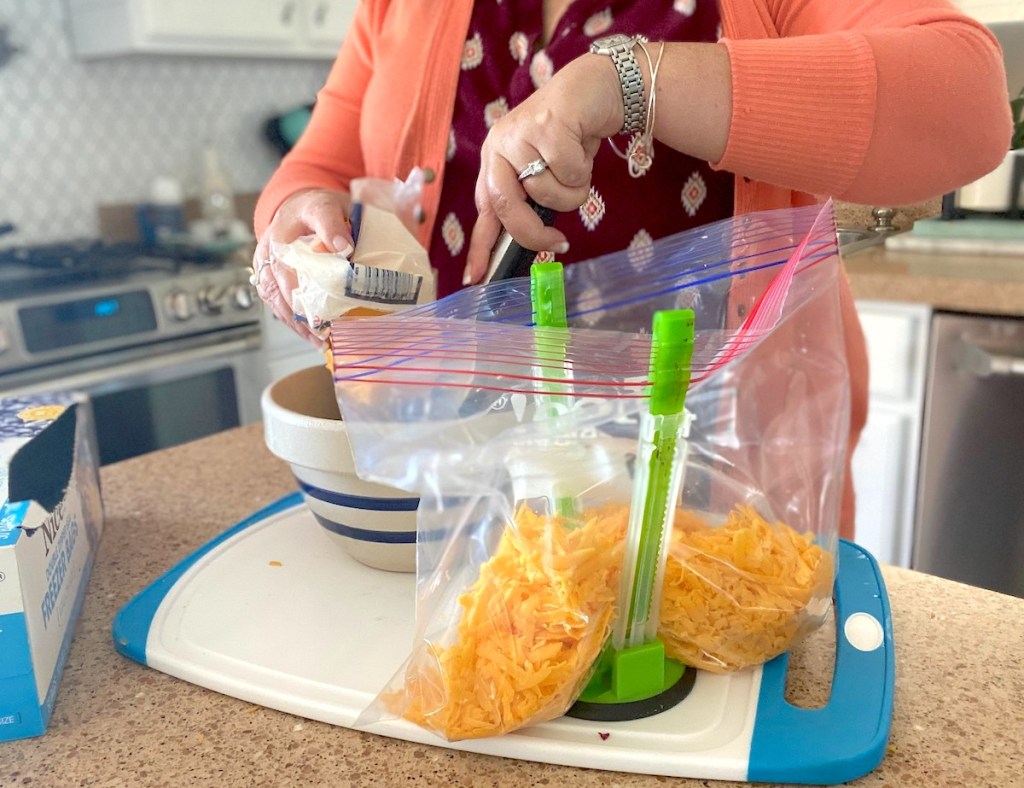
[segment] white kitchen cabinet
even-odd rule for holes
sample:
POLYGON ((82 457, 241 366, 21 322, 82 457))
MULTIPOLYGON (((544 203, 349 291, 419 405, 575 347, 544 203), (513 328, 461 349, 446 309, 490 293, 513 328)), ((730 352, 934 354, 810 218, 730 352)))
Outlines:
POLYGON ((348 30, 355 12, 358 0, 306 0, 304 7, 305 14, 303 22, 306 40, 309 46, 336 54, 341 40, 341 32, 348 30))
POLYGON ((870 551, 882 563, 910 566, 923 414, 928 341, 931 308, 921 305, 883 302, 859 301, 857 307, 867 342, 869 362, 869 403, 868 420, 853 458, 853 479, 857 498, 856 541, 870 551))
POLYGON ((298 22, 293 0, 248 0, 243 4, 232 2, 211 2, 207 0, 176 0, 172 4, 161 0, 139 0, 136 4, 142 37, 146 40, 185 45, 192 41, 208 43, 213 46, 274 45, 286 45, 295 37, 298 22))
POLYGON ((79 57, 90 58, 129 54, 173 54, 330 59, 335 56, 360 0, 173 0, 69 0, 70 30, 75 52, 79 57))

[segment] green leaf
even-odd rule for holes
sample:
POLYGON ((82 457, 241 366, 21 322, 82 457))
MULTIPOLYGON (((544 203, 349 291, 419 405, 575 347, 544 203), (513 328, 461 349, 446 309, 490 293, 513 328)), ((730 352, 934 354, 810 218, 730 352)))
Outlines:
POLYGON ((1024 149, 1024 88, 1023 86, 1018 96, 1010 101, 1011 112, 1014 128, 1010 146, 1010 150, 1024 149))
POLYGON ((1012 117, 1015 123, 1021 122, 1022 118, 1022 111, 1024 111, 1024 97, 1021 97, 1011 100, 1010 104, 1012 117))

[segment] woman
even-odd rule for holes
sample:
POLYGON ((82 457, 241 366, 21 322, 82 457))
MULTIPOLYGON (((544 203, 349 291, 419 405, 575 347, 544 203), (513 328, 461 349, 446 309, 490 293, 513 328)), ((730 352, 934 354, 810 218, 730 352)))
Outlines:
MULTIPOLYGON (((289 298, 294 282, 273 266, 264 274, 268 244, 315 233, 330 250, 349 245, 347 185, 355 177, 403 178, 417 165, 433 177, 424 191, 419 236, 438 271, 439 296, 480 279, 502 224, 523 245, 571 263, 744 212, 812 203, 824 195, 863 204, 906 204, 942 194, 993 170, 1008 149, 1010 118, 1000 48, 984 27, 958 14, 946 0, 642 0, 363 0, 303 137, 268 183, 256 208, 258 289, 279 316, 292 323, 289 298), (620 152, 637 135, 652 134, 654 157, 639 178, 603 139, 613 137, 620 152), (612 54, 592 43, 613 33, 643 34, 649 41, 612 54), (546 228, 527 204, 528 197, 562 212, 554 227, 546 228)), ((853 381, 850 453, 866 417, 867 365, 863 339, 846 282, 842 282, 847 348, 853 381)), ((840 533, 852 536, 854 499, 848 472, 840 533)))

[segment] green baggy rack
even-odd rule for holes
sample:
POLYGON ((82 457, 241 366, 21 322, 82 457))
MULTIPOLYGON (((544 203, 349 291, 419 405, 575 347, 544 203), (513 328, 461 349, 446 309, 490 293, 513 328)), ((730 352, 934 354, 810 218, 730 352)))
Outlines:
POLYGON ((687 421, 684 407, 694 343, 694 316, 692 310, 659 311, 654 315, 650 369, 651 381, 650 406, 642 418, 620 594, 620 614, 611 640, 598 660, 593 676, 568 715, 598 721, 618 721, 655 715, 681 702, 692 689, 696 672, 665 656, 664 646, 657 635, 662 581, 685 462, 687 421))

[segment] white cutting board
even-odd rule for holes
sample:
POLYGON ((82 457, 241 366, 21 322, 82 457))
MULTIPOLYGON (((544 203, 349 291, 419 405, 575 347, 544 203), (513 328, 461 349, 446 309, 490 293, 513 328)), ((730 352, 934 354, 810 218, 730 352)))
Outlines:
MULTIPOLYGON (((172 676, 243 700, 349 728, 400 667, 410 650, 414 633, 414 576, 371 569, 350 559, 322 530, 297 494, 284 498, 221 535, 146 588, 121 611, 114 622, 115 646, 125 655, 172 676)), ((851 690, 842 690, 838 660, 832 700, 824 710, 795 709, 784 701, 786 658, 780 658, 761 668, 725 675, 699 672, 692 692, 675 708, 646 719, 621 723, 591 722, 565 717, 500 737, 449 743, 403 720, 386 720, 363 729, 382 735, 480 753, 575 766, 653 774, 739 780, 778 780, 831 783, 849 780, 874 769, 884 753, 892 704, 892 641, 884 589, 867 594, 877 609, 845 616, 839 606, 840 621, 867 616, 878 623, 879 646, 851 649, 872 662, 851 665, 851 690), (846 704, 828 713, 836 703, 846 696, 846 704), (830 737, 830 721, 841 725, 830 737)), ((880 578, 873 560, 856 554, 854 563, 865 563, 880 578)), ((837 653, 850 651, 848 640, 838 637, 837 653)))

